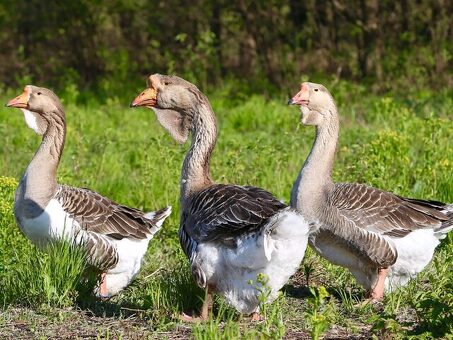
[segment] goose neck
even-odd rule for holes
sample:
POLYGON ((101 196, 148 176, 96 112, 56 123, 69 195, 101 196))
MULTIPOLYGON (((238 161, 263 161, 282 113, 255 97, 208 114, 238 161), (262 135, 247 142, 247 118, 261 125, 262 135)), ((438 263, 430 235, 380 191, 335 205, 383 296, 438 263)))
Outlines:
POLYGON ((63 150, 64 146, 66 130, 65 122, 63 117, 58 116, 54 121, 49 122, 48 128, 44 134, 40 145, 32 160, 28 166, 20 182, 16 195, 16 201, 21 200, 26 200, 44 209, 55 193, 57 185, 57 170, 63 150))
POLYGON ((330 119, 323 124, 316 127, 316 134, 313 146, 308 157, 305 161, 293 188, 291 198, 291 205, 309 215, 317 211, 325 200, 327 194, 332 190, 333 186, 332 172, 335 154, 339 133, 339 123, 336 111, 327 113, 330 119))
POLYGON ((186 155, 183 165, 181 179, 181 198, 183 202, 191 195, 204 189, 213 184, 210 172, 210 163, 211 155, 216 143, 217 135, 217 125, 215 116, 208 102, 204 102, 195 107, 192 113, 192 140, 190 148, 186 155))

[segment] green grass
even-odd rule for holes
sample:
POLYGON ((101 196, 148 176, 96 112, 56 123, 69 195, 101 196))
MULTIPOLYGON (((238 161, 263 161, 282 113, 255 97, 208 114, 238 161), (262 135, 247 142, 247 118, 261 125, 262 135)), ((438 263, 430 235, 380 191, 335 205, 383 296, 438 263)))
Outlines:
POLYGON ((4 299, 3 304, 15 303, 30 306, 45 304, 58 307, 65 307, 73 305, 78 298, 89 299, 89 295, 93 288, 96 280, 90 280, 82 275, 86 272, 86 257, 83 250, 66 242, 54 242, 41 249, 31 246, 29 252, 20 254, 15 254, 18 264, 7 271, 1 282, 4 295, 4 299))
MULTIPOLYGON (((252 338, 307 337, 321 333, 333 338, 383 336, 428 338, 452 336, 452 288, 453 234, 442 242, 432 263, 407 287, 386 297, 382 307, 358 306, 364 293, 348 272, 321 259, 309 249, 300 270, 288 284, 280 298, 268 308, 266 321, 252 324, 223 303, 221 298, 216 299, 213 319, 203 325, 182 325, 177 318, 179 312, 197 309, 204 294, 193 283, 188 266, 177 239, 179 208, 179 177, 181 164, 188 145, 178 146, 158 124, 152 110, 128 109, 128 99, 108 98, 101 104, 93 98, 77 103, 77 93, 68 93, 63 99, 67 114, 68 136, 59 172, 59 182, 72 185, 91 188, 118 202, 148 211, 171 205, 175 208, 163 228, 151 243, 140 275, 127 290, 108 302, 93 301, 78 284, 84 266, 83 253, 71 251, 71 246, 58 244, 44 251, 37 250, 19 232, 11 211, 14 188, 39 144, 39 137, 26 127, 20 111, 0 107, 0 134, 2 138, 0 170, 0 184, 0 280, 1 284, 0 335, 7 338, 24 331, 31 337, 48 337, 56 335, 106 337, 114 338, 136 336, 161 337, 194 337, 199 339, 252 338), (307 282, 310 287, 325 287, 328 295, 320 299, 320 290, 308 289, 307 282)), ((425 92, 404 97, 368 96, 365 88, 347 82, 328 85, 339 105, 342 127, 334 174, 335 180, 367 183, 405 196, 453 202, 453 156, 452 91, 425 92)), ((241 97, 233 87, 225 87, 209 95, 219 120, 220 137, 212 159, 212 173, 216 181, 254 185, 268 189, 288 202, 292 184, 313 143, 313 128, 300 126, 298 109, 286 106, 284 96, 269 99, 259 95, 241 97)), ((0 94, 2 103, 17 95, 16 90, 0 94)))
MULTIPOLYGON (((11 202, 2 199, 1 221, 2 225, 1 243, 2 249, 0 272, 0 285, 2 289, 2 295, 0 303, 4 306, 11 304, 18 304, 26 306, 36 306, 45 305, 59 307, 66 307, 74 305, 78 299, 89 300, 92 291, 97 281, 96 274, 88 268, 86 254, 82 248, 65 241, 53 241, 41 249, 24 240, 23 236, 18 233, 18 228, 13 228, 11 209, 11 202)), ((17 184, 15 180, 0 176, 0 189, 3 197, 10 197, 17 184)))

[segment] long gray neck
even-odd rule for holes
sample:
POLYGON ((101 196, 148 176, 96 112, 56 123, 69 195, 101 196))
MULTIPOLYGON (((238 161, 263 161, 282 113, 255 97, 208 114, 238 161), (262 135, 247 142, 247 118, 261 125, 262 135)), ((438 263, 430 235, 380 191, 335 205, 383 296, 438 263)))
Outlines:
POLYGON ((318 212, 325 199, 327 194, 332 190, 334 184, 332 178, 332 171, 339 131, 339 122, 336 108, 333 108, 324 114, 330 118, 323 124, 316 127, 316 137, 310 153, 305 162, 293 187, 291 195, 291 206, 297 209, 303 213, 308 217, 313 216, 318 212))
POLYGON ((217 125, 215 116, 209 103, 204 100, 198 106, 193 109, 192 115, 193 119, 192 124, 192 141, 191 146, 185 157, 183 164, 181 178, 181 203, 184 209, 188 197, 206 188, 213 184, 210 172, 210 158, 216 142, 217 136, 217 125))
POLYGON ((55 115, 54 121, 48 123, 48 127, 43 136, 40 146, 26 170, 21 180, 18 188, 16 192, 15 201, 16 205, 21 205, 18 203, 24 203, 21 207, 27 210, 22 212, 28 215, 38 214, 40 209, 44 209, 55 194, 57 183, 56 173, 64 146, 66 130, 64 118, 59 115, 55 115))

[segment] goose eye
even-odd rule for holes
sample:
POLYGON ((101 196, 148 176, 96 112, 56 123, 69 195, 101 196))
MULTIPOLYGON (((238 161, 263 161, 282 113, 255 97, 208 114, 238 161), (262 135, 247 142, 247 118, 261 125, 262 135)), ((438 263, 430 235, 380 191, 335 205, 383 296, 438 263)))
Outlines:
POLYGON ((166 81, 165 80, 164 85, 169 85, 169 83, 170 82, 166 81))
POLYGON ((37 95, 41 95, 43 93, 39 92, 38 91, 37 95))
POLYGON ((313 90, 316 92, 318 92, 320 90, 316 88, 316 89, 313 90))

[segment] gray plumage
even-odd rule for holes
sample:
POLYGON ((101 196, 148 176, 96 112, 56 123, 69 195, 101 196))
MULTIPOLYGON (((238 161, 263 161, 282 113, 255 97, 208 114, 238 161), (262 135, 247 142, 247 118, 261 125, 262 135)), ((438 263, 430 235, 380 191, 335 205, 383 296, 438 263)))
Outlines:
POLYGON ((181 245, 188 258, 192 258, 192 253, 198 243, 216 241, 229 245, 234 244, 235 239, 244 235, 258 231, 268 223, 269 219, 287 206, 279 201, 270 193, 262 189, 250 186, 245 186, 222 184, 215 184, 192 196, 186 211, 181 214, 180 239, 181 245))
POLYGON ((267 191, 254 187, 225 184, 215 184, 211 177, 209 164, 217 137, 217 128, 216 117, 206 96, 192 84, 180 78, 156 74, 149 77, 148 87, 132 101, 131 106, 145 106, 154 110, 159 121, 177 142, 184 143, 192 133, 190 149, 187 153, 182 166, 180 187, 181 213, 179 236, 181 245, 190 262, 193 276, 198 286, 209 290, 202 309, 202 318, 207 318, 210 292, 217 292, 223 295, 228 303, 243 313, 258 312, 259 290, 248 282, 257 280, 257 274, 265 274, 269 279, 268 284, 272 291, 267 298, 269 302, 276 298, 279 290, 298 267, 304 255, 309 233, 308 223, 295 211, 279 201, 267 191))
POLYGON ((21 179, 15 195, 14 214, 21 230, 34 244, 41 245, 56 239, 66 239, 85 247, 90 264, 105 272, 101 287, 108 296, 115 294, 128 285, 138 272, 149 241, 161 227, 164 220, 171 213, 171 206, 152 213, 146 214, 138 210, 118 204, 89 189, 81 189, 58 184, 56 174, 65 143, 66 129, 65 113, 57 96, 48 89, 27 85, 22 94, 9 102, 7 106, 19 108, 23 111, 27 125, 43 137, 40 146, 21 179))
POLYGON ((164 208, 156 212, 152 218, 147 218, 143 212, 137 209, 131 208, 118 204, 107 198, 87 188, 76 188, 63 185, 59 185, 54 198, 61 203, 64 210, 68 213, 70 217, 77 221, 81 229, 87 232, 89 236, 86 240, 86 246, 88 250, 89 258, 94 266, 99 267, 99 269, 106 270, 115 267, 118 261, 118 256, 116 248, 109 239, 121 240, 126 238, 142 240, 154 235, 160 228, 158 222, 165 218, 169 208, 164 208))
POLYGON ((453 207, 440 202, 406 198, 365 185, 354 183, 343 183, 335 184, 332 179, 332 171, 339 131, 339 120, 335 103, 327 89, 322 85, 311 83, 302 83, 300 92, 293 97, 289 103, 301 105, 301 120, 303 124, 316 126, 316 136, 314 144, 293 187, 291 198, 291 206, 299 210, 311 222, 317 231, 310 236, 310 245, 320 254, 332 262, 349 268, 361 284, 370 291, 376 286, 378 270, 390 268, 385 284, 387 289, 404 284, 412 277, 423 269, 431 259, 435 248, 448 231, 452 230, 453 218, 453 207))

